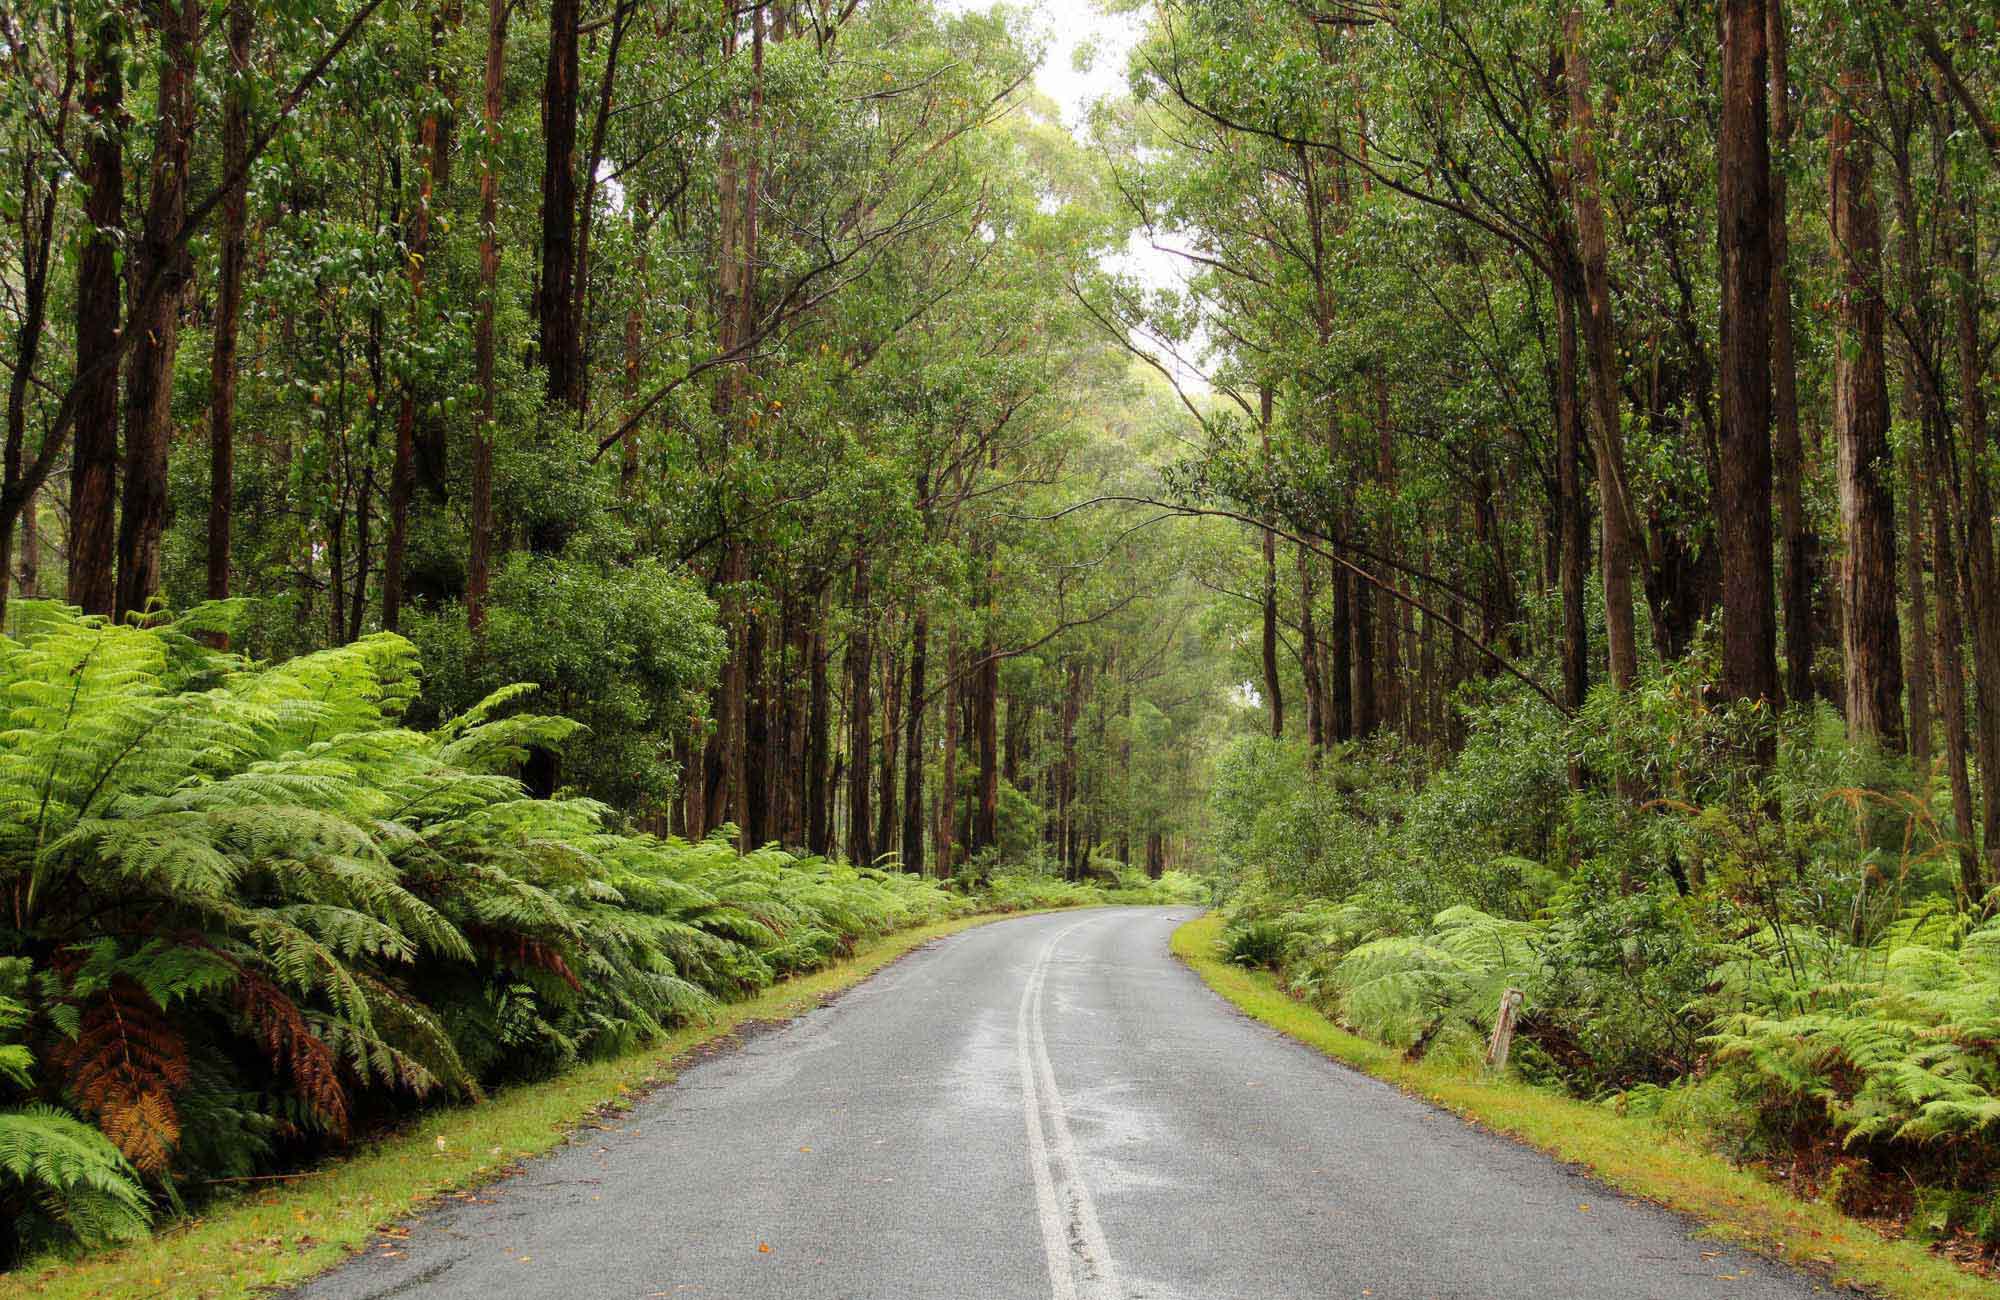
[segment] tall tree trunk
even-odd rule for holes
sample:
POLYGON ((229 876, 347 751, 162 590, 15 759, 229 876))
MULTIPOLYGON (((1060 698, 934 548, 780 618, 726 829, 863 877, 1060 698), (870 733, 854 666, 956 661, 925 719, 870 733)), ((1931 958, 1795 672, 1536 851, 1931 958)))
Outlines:
POLYGON ((829 649, 826 637, 824 609, 816 607, 809 660, 809 707, 806 788, 808 849, 815 855, 828 856, 833 852, 831 803, 833 791, 830 774, 831 758, 831 694, 829 682, 829 649))
POLYGON ((1583 414, 1578 398, 1577 331, 1573 298, 1558 281, 1552 291, 1557 317, 1557 362, 1555 408, 1557 455, 1559 564, 1562 595, 1562 643, 1563 701, 1571 710, 1581 709, 1588 689, 1589 657, 1586 584, 1589 564, 1588 505, 1582 482, 1583 414))
POLYGON ((1306 699, 1305 708, 1309 746, 1315 757, 1326 745, 1326 704, 1321 698, 1322 669, 1318 632, 1316 624, 1313 564, 1307 548, 1295 547, 1300 599, 1301 667, 1306 699))
POLYGON ((951 876, 957 864, 954 847, 958 793, 958 772, 961 731, 961 716, 956 701, 956 685, 963 673, 962 654, 958 629, 952 628, 947 639, 946 687, 941 704, 945 731, 935 809, 936 873, 940 878, 951 876))
POLYGON ((483 627, 489 585, 493 529, 492 477, 493 433, 497 404, 495 365, 495 314, 500 255, 497 222, 507 16, 510 0, 488 0, 488 22, 483 87, 483 120, 486 144, 481 159, 481 223, 479 291, 475 332, 475 368, 480 395, 479 416, 471 447, 471 521, 468 572, 465 599, 468 626, 476 633, 483 627))
POLYGON ((745 852, 760 848, 772 839, 768 799, 769 732, 769 701, 767 688, 766 655, 768 637, 766 621, 755 609, 748 609, 743 615, 743 707, 742 766, 737 795, 742 812, 741 844, 745 852))
MULTIPOLYGON (((1403 673, 1398 633, 1399 603, 1391 592, 1397 574, 1385 568, 1383 585, 1374 594, 1382 651, 1380 658, 1380 711, 1382 722, 1399 733, 1402 729, 1403 673)), ((1384 501, 1393 501, 1398 493, 1387 377, 1378 366, 1374 378, 1378 442, 1377 477, 1384 501)), ((1391 558, 1398 545, 1393 517, 1385 507, 1379 525, 1383 554, 1391 558)))
POLYGON ((1989 435, 1980 298, 1981 275, 1974 199, 1969 192, 1959 196, 1954 286, 1957 361, 1969 507, 1963 573, 1973 633, 1976 696, 1975 731, 1982 788, 1983 889, 2000 882, 2000 575, 1996 575, 1992 520, 1994 505, 1986 462, 1989 435))
POLYGON ((73 429, 67 600, 87 613, 111 615, 115 604, 116 515, 118 452, 119 337, 121 328, 120 262, 124 219, 124 172, 121 130, 125 33, 122 5, 104 7, 92 36, 82 106, 91 127, 86 134, 87 186, 85 220, 89 229, 77 265, 75 350, 79 392, 73 429))
POLYGON ((1594 121, 1590 68, 1581 40, 1581 8, 1571 7, 1565 21, 1571 160, 1574 175, 1571 190, 1578 240, 1576 263, 1563 275, 1570 292, 1580 294, 1591 425, 1595 436, 1602 525, 1600 560, 1605 601, 1610 683, 1621 693, 1631 690, 1637 679, 1637 642, 1631 566, 1639 547, 1640 526, 1628 488, 1619 404, 1619 370, 1610 296, 1607 249, 1598 167, 1593 139, 1594 121))
POLYGON ((904 745, 905 757, 901 851, 903 870, 922 875, 925 863, 925 820, 923 810, 924 724, 929 624, 927 608, 919 602, 913 616, 904 745))
MULTIPOLYGON (((1775 709, 1783 702, 1776 664, 1776 620, 1771 529, 1772 486, 1771 393, 1772 190, 1769 145, 1766 0, 1722 0, 1722 107, 1719 142, 1720 350, 1721 419, 1720 548, 1723 585, 1723 691, 1729 699, 1760 701, 1775 709)), ((1775 732, 1761 728, 1754 752, 1767 762, 1775 751, 1775 732)))
POLYGON ((157 118, 146 215, 134 259, 133 286, 157 286, 142 314, 127 324, 135 333, 128 364, 115 610, 120 616, 144 609, 160 589, 160 546, 166 522, 168 461, 171 438, 173 384, 183 290, 191 274, 191 257, 177 239, 186 214, 189 159, 195 111, 196 49, 207 7, 203 0, 162 0, 159 10, 160 71, 155 93, 157 118))
POLYGON ((986 611, 980 657, 974 684, 974 726, 979 776, 977 801, 969 848, 974 854, 997 844, 997 811, 999 786, 998 749, 998 686, 999 678, 997 541, 989 538, 986 543, 986 611))
MULTIPOLYGON (((1845 668, 1845 709, 1850 736, 1873 738, 1891 752, 1903 751, 1901 640, 1896 591, 1895 509, 1890 487, 1889 414, 1883 339, 1885 308, 1881 284, 1881 237, 1878 211, 1872 191, 1870 145, 1847 111, 1837 108, 1829 134, 1832 253, 1840 274, 1840 339, 1834 350, 1834 420, 1844 543, 1842 574, 1842 627, 1845 668)), ((1851 69, 1842 76, 1845 94, 1857 94, 1867 84, 1862 74, 1851 69)))
POLYGON ((254 27, 251 0, 228 0, 229 85, 226 92, 223 131, 223 174, 242 174, 223 199, 211 368, 210 459, 206 589, 210 600, 227 599, 231 586, 231 533, 234 509, 235 408, 237 379, 237 347, 246 245, 250 78, 250 46, 254 27))
POLYGON ((544 161, 541 194, 541 243, 540 276, 535 296, 540 356, 545 369, 546 392, 550 401, 580 408, 582 397, 582 362, 578 321, 574 308, 576 273, 575 221, 577 195, 575 157, 578 110, 580 0, 551 0, 549 41, 542 102, 544 161))
MULTIPOLYGON (((1272 738, 1280 738, 1283 733, 1283 705, 1281 681, 1279 674, 1277 594, 1274 531, 1268 526, 1261 531, 1264 563, 1262 643, 1265 695, 1269 713, 1272 738)), ((1270 432, 1273 414, 1273 391, 1267 382, 1260 387, 1260 426, 1265 470, 1268 475, 1271 467, 1270 432)), ((1268 519, 1271 508, 1267 503, 1265 510, 1268 519)))
MULTIPOLYGON (((1907 498, 1904 519, 1909 534, 1903 551, 1905 582, 1909 603, 1911 628, 1906 661, 1909 753, 1921 771, 1927 772, 1933 757, 1932 728, 1938 705, 1933 669, 1935 649, 1930 632, 1930 617, 1924 567, 1925 544, 1922 481, 1925 476, 1920 456, 1914 450, 1906 459, 1907 498)), ((1923 418, 1914 402, 1914 376, 1904 391, 1912 398, 1905 404, 1912 428, 1921 428, 1923 418)))
POLYGON ((1332 597, 1328 623, 1326 642, 1331 651, 1329 667, 1329 706, 1328 731, 1333 742, 1344 743, 1354 738, 1353 674, 1353 654, 1354 636, 1351 597, 1354 585, 1351 574, 1342 566, 1332 576, 1332 597))
MULTIPOLYGON (((1796 703, 1810 699, 1815 642, 1812 603, 1813 557, 1817 544, 1803 502, 1804 462, 1800 432, 1789 254, 1788 179, 1782 160, 1771 172, 1769 230, 1771 257, 1770 295, 1773 453, 1774 488, 1783 543, 1782 596, 1786 658, 1784 688, 1786 700, 1796 703)), ((1789 102, 1788 41, 1784 0, 1766 0, 1766 26, 1771 139, 1780 152, 1789 146, 1792 130, 1789 102)))
MULTIPOLYGON (((407 266, 413 329, 426 328, 423 306, 432 228, 432 213, 447 176, 449 150, 436 102, 442 95, 442 52, 445 36, 444 15, 435 11, 431 19, 427 85, 432 99, 419 123, 418 139, 422 168, 418 175, 419 195, 411 220, 407 266)), ((398 631, 403 603, 409 516, 417 478, 417 427, 419 396, 415 379, 408 376, 401 382, 389 500, 389 527, 382 575, 382 617, 384 630, 398 631)))
POLYGON ((1944 728, 1948 778, 1959 845, 1960 882, 1968 902, 1977 903, 1983 896, 1979 861, 1974 842, 1974 820, 1967 758, 1966 707, 1963 662, 1963 633, 1951 510, 1946 501, 1946 484, 1957 480, 1956 468, 1950 462, 1948 442, 1950 431, 1935 412, 1925 422, 1930 454, 1930 501, 1932 528, 1932 554, 1936 598, 1935 677, 1944 728))
POLYGON ((848 821, 846 856, 855 865, 868 865, 876 855, 872 840, 870 764, 873 749, 871 688, 873 671, 872 614, 870 610, 870 573, 866 556, 858 556, 854 565, 853 621, 845 657, 849 684, 848 821))

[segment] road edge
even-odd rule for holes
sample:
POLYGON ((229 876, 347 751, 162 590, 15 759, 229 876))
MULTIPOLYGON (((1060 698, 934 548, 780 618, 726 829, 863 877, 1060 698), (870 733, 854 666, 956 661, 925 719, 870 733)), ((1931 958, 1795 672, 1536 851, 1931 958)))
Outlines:
POLYGON ((1688 1216, 1704 1225, 1704 1234, 1843 1286, 1862 1288, 1892 1300, 2000 1300, 2000 1284, 1972 1275, 1916 1244, 1890 1239, 1829 1207, 1800 1200, 1761 1178, 1639 1119, 1517 1082, 1475 1077, 1409 1061, 1392 1049, 1354 1035, 1283 990, 1269 973, 1227 963, 1215 954, 1225 919, 1213 910, 1174 928, 1169 949, 1214 992, 1244 1014, 1330 1058, 1478 1125, 1580 1168, 1614 1188, 1688 1216))
POLYGON ((1089 907, 1065 907, 976 913, 880 936, 833 965, 774 985, 750 1000, 725 1005, 712 1023, 688 1026, 624 1056, 586 1064, 548 1080, 499 1090, 482 1103, 440 1109, 334 1160, 159 1230, 147 1239, 68 1261, 49 1261, 0 1276, 0 1298, 30 1296, 55 1300, 164 1296, 227 1300, 259 1296, 305 1282, 367 1248, 384 1228, 449 1197, 507 1178, 526 1160, 547 1154, 595 1118, 616 1113, 671 1082, 689 1057, 759 1024, 789 1021, 852 989, 923 946, 973 928, 1008 919, 1089 907))

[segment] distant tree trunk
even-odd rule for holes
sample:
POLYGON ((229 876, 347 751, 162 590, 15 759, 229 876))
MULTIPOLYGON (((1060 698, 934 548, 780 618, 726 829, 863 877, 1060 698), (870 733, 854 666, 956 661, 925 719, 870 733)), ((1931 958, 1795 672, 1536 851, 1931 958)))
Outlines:
POLYGON ((1319 639, 1316 625, 1313 565, 1307 547, 1296 547, 1296 558, 1300 598, 1301 666, 1306 698, 1305 709, 1309 746, 1315 756, 1323 750, 1327 740, 1325 732, 1326 708, 1321 696, 1321 672, 1319 639))
POLYGON ((882 726, 880 732, 879 784, 876 799, 877 820, 874 842, 878 855, 894 852, 900 842, 899 810, 901 806, 897 775, 901 730, 902 670, 897 658, 895 634, 886 630, 880 646, 882 726))
MULTIPOLYGON (((1262 643, 1265 695, 1270 717, 1271 734, 1274 739, 1283 735, 1283 705, 1281 681, 1279 674, 1277 594, 1274 531, 1267 526, 1262 532, 1264 568, 1262 643)), ((1270 472, 1270 431, 1273 414, 1273 394, 1270 384, 1260 386, 1260 423, 1265 469, 1270 472)))
POLYGON ((998 695, 999 673, 997 542, 990 538, 986 543, 986 614, 979 662, 974 683, 974 726, 979 774, 978 795, 969 848, 974 854, 997 844, 997 813, 999 782, 998 745, 998 695))
POLYGON ((497 222, 506 35, 509 0, 488 0, 488 23, 484 76, 483 120, 486 138, 481 163, 481 223, 479 293, 475 332, 475 368, 480 395, 479 419, 472 438, 470 547, 465 601, 468 626, 476 633, 483 627, 489 585, 493 527, 492 478, 493 434, 497 405, 495 365, 495 305, 500 259, 497 222))
POLYGON ((741 844, 745 852, 760 848, 772 839, 768 805, 769 705, 767 690, 766 653, 768 636, 766 621, 754 608, 743 615, 743 708, 742 769, 737 796, 742 810, 741 844))
MULTIPOLYGON (((1722 108, 1718 156, 1721 299, 1720 517, 1727 522, 1719 531, 1723 589, 1723 690, 1729 699, 1761 701, 1775 709, 1783 702, 1776 664, 1776 615, 1772 573, 1771 507, 1772 501, 1771 393, 1772 190, 1768 132, 1766 0, 1722 0, 1722 108)), ((1775 754, 1775 732, 1761 728, 1755 754, 1766 762, 1775 754)))
POLYGON ((248 175, 245 165, 249 145, 250 53, 254 17, 250 0, 228 0, 229 85, 226 92, 223 131, 223 174, 242 174, 223 199, 214 329, 211 360, 209 509, 207 543, 207 596, 214 601, 230 596, 237 366, 236 362, 246 244, 248 175))
POLYGON ((1581 43, 1581 9, 1573 5, 1566 16, 1566 67, 1574 178, 1571 189, 1578 239, 1578 263, 1564 275, 1571 292, 1581 295, 1584 350, 1601 501, 1602 536, 1600 554, 1611 684, 1620 693, 1631 690, 1637 677, 1637 646, 1631 570, 1640 529, 1627 486, 1622 428, 1619 416, 1619 372, 1609 287, 1608 258, 1598 169, 1593 139, 1594 120, 1590 68, 1581 43))
POLYGON ((1329 708, 1328 729, 1332 742, 1344 743, 1354 738, 1353 679, 1353 649, 1354 639, 1351 596, 1353 585, 1350 573, 1343 567, 1333 572, 1331 585, 1332 595, 1326 642, 1331 651, 1329 667, 1329 708))
POLYGON ((859 866, 873 861, 870 773, 873 746, 871 697, 873 646, 871 632, 870 573, 866 556, 860 556, 855 560, 853 596, 854 626, 850 629, 846 657, 849 694, 848 809, 847 859, 859 866))
POLYGON ((1960 382, 1960 417, 1966 451, 1965 468, 1970 499, 1963 569, 1968 606, 1973 626, 1976 748, 1982 785, 1982 889, 2000 882, 2000 575, 1996 575, 1992 520, 1994 505, 1984 454, 1990 436, 1981 323, 1980 272, 1975 203, 1970 192, 1959 195, 1954 287, 1957 362, 1960 382))
POLYGON ((925 823, 923 812, 924 723, 929 625, 927 608, 919 602, 913 616, 905 730, 905 759, 901 853, 903 870, 921 875, 924 871, 925 823))
POLYGON ((1559 566, 1563 602, 1561 655, 1564 705, 1573 710, 1581 708, 1588 690, 1589 642, 1586 605, 1589 560, 1588 505, 1582 482, 1583 416, 1578 399, 1577 332, 1573 298, 1557 283, 1552 294, 1556 307, 1558 352, 1555 401, 1557 454, 1559 566))
MULTIPOLYGON (((1403 688, 1401 654, 1398 635, 1399 603, 1391 592, 1396 574, 1385 570, 1383 586, 1375 592, 1376 624, 1380 630, 1382 650, 1380 661, 1380 712, 1382 721, 1391 728, 1401 732, 1403 688)), ((1394 501, 1397 493, 1397 473, 1394 452, 1387 377, 1378 366, 1374 376, 1378 446, 1377 468, 1378 484, 1386 500, 1394 501)), ((1394 521, 1385 510, 1379 524, 1384 555, 1389 556, 1397 548, 1394 521)))
POLYGON ((1375 667, 1375 643, 1374 626, 1375 592, 1359 575, 1351 575, 1353 588, 1353 654, 1355 734, 1359 739, 1371 736, 1379 729, 1380 718, 1375 667))
POLYGON ((958 770, 961 733, 961 717, 956 702, 956 685, 964 672, 958 630, 954 627, 947 636, 946 687, 941 704, 945 731, 935 809, 936 873, 940 878, 951 876, 957 864, 954 844, 958 795, 958 770))
POLYGON ((578 110, 580 0, 551 0, 548 51, 542 101, 544 152, 540 218, 541 234, 540 277, 535 296, 540 356, 545 369, 546 392, 551 401, 580 408, 582 395, 582 359, 574 299, 576 279, 576 198, 575 157, 578 110))
MULTIPOLYGON (((1786 700, 1796 703, 1810 699, 1815 645, 1812 590, 1816 538, 1803 504, 1803 448, 1800 433, 1791 281, 1789 268, 1788 179, 1782 162, 1771 170, 1769 227, 1771 255, 1770 298, 1774 491, 1783 541, 1782 596, 1786 658, 1784 688, 1786 700)), ((1767 0, 1766 12, 1771 138, 1780 151, 1788 146, 1792 135, 1789 105, 1788 37, 1783 0, 1767 0)))
POLYGON ((831 750, 829 663, 830 654, 825 632, 824 615, 815 616, 809 659, 810 667, 806 792, 808 826, 807 846, 814 855, 829 856, 833 851, 831 803, 833 790, 830 776, 831 750))
POLYGON ((173 384, 183 290, 191 274, 191 257, 177 238, 186 215, 189 160, 195 107, 196 49, 207 7, 203 0, 164 0, 159 9, 160 71, 155 93, 157 120, 146 216, 134 256, 133 285, 156 287, 128 328, 136 332, 128 364, 115 610, 120 616, 144 609, 160 589, 160 546, 166 522, 168 461, 171 438, 173 384))
MULTIPOLYGON (((1889 416, 1883 340, 1885 308, 1881 285, 1879 216, 1872 192, 1870 144, 1845 110, 1836 110, 1829 136, 1832 252, 1840 277, 1840 339, 1834 350, 1834 419, 1844 543, 1842 578, 1842 626, 1845 667, 1845 709, 1850 736, 1873 738, 1891 752, 1903 751, 1901 640, 1896 598, 1894 505, 1890 487, 1889 416)), ((1857 93, 1865 83, 1862 74, 1850 69, 1843 77, 1845 93, 1857 93)))
POLYGON ((1950 511, 1946 499, 1946 484, 1956 480, 1956 469, 1949 462, 1949 431, 1935 415, 1924 422, 1931 454, 1930 493, 1932 555, 1936 597, 1935 674, 1944 727, 1948 777, 1959 844, 1960 881, 1968 902, 1977 902, 1984 894, 1974 838, 1974 820, 1967 758, 1966 705, 1962 651, 1964 641, 1950 511))
MULTIPOLYGON (((1911 628, 1906 664, 1909 752, 1921 770, 1927 771, 1933 757, 1932 726, 1938 704, 1933 669, 1935 649, 1930 632, 1930 617, 1924 567, 1925 544, 1922 481, 1925 476, 1920 457, 1913 451, 1906 460, 1907 497, 1904 518, 1909 536, 1903 551, 1905 581, 1909 602, 1911 628)), ((1921 427, 1922 416, 1918 413, 1916 401, 1909 401, 1907 413, 1913 427, 1921 427)), ((1904 390, 1914 399, 1914 376, 1904 390)))
MULTIPOLYGON (((413 327, 421 329, 426 325, 422 309, 432 229, 432 210, 447 175, 449 149, 435 101, 442 93, 442 54, 446 28, 441 14, 432 14, 427 85, 434 102, 420 120, 418 140, 423 164, 418 176, 419 196, 412 218, 407 265, 413 327)), ((406 376, 401 385, 389 499, 390 515, 382 578, 382 617, 384 630, 398 631, 403 602, 409 515, 417 478, 417 443, 418 395, 415 379, 406 376)))

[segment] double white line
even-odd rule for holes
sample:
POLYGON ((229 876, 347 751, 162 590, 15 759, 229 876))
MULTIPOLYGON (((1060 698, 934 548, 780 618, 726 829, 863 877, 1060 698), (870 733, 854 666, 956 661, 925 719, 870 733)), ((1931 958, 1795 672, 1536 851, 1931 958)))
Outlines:
POLYGON ((1101 918, 1093 918, 1062 929, 1047 942, 1029 970, 1017 1017, 1017 1058, 1026 1119, 1027 1147, 1053 1300, 1113 1300, 1121 1294, 1114 1265, 1088 1187, 1082 1175, 1062 1098, 1053 1075, 1044 1032, 1043 995, 1048 967, 1059 944, 1065 937, 1101 918))

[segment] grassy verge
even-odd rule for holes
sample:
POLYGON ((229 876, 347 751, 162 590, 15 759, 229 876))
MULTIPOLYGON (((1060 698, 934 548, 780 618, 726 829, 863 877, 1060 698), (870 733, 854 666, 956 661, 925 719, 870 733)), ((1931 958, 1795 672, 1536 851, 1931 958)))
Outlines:
POLYGON ((1652 1124, 1517 1082, 1472 1076, 1406 1060, 1398 1051, 1350 1034, 1282 990, 1270 975, 1226 963, 1214 954, 1224 919, 1213 912, 1176 929, 1171 947, 1218 993, 1249 1015, 1341 1062, 1566 1161, 1586 1166, 1596 1177, 1623 1191, 1683 1212, 1708 1224, 1713 1237, 1811 1270, 1839 1283, 1864 1287, 1897 1300, 2000 1300, 2000 1285, 1974 1276, 1913 1243, 1889 1240, 1827 1206, 1798 1200, 1781 1189, 1693 1145, 1677 1140, 1652 1124))
POLYGON ((782 983, 751 1000, 728 1006, 714 1023, 687 1027, 646 1049, 615 1059, 585 1065, 551 1080, 498 1092, 484 1104, 439 1110, 386 1138, 297 1178, 259 1184, 240 1198, 208 1207, 203 1214, 164 1229, 152 1239, 76 1261, 44 1262, 0 1278, 0 1297, 32 1296, 63 1300, 150 1296, 227 1300, 302 1281, 367 1245, 380 1227, 443 1195, 503 1176, 517 1161, 549 1151, 596 1114, 672 1077, 673 1066, 692 1051, 753 1022, 785 1020, 809 1010, 829 994, 851 987, 923 943, 1009 915, 989 913, 945 921, 881 937, 833 967, 782 983))

